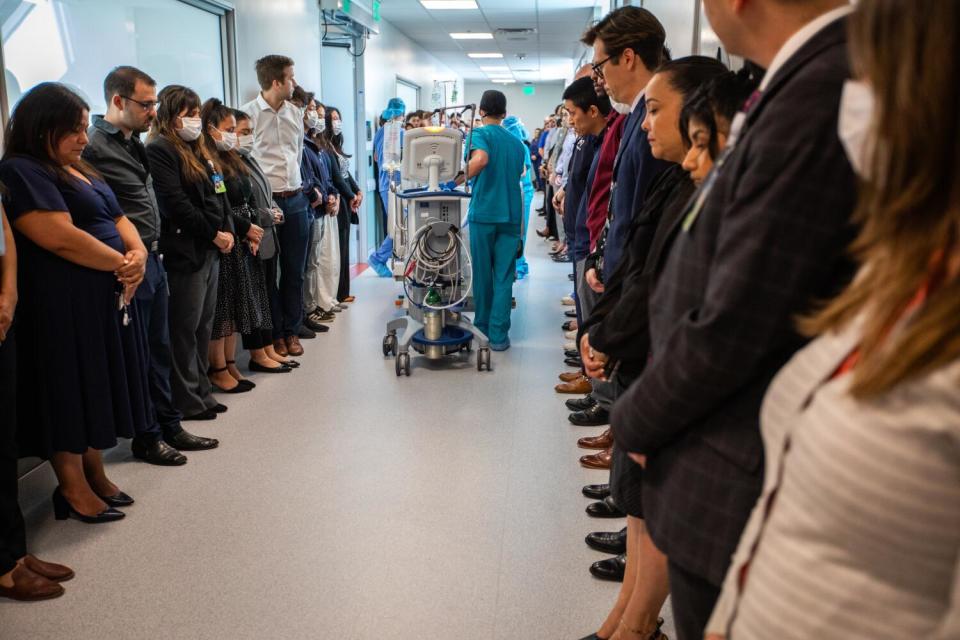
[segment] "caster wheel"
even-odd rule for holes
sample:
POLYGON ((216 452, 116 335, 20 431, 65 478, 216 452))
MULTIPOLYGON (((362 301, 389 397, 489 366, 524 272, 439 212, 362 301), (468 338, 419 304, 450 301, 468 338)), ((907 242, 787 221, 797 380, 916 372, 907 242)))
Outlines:
POLYGON ((487 371, 491 371, 491 365, 490 350, 487 348, 480 348, 477 353, 477 370, 480 371, 486 370, 487 371))
POLYGON ((397 356, 395 362, 395 370, 398 377, 402 375, 409 377, 411 374, 409 354, 404 353, 397 356))
POLYGON ((392 334, 388 334, 388 335, 384 337, 382 347, 384 356, 395 355, 397 354, 397 349, 398 341, 396 335, 392 334))

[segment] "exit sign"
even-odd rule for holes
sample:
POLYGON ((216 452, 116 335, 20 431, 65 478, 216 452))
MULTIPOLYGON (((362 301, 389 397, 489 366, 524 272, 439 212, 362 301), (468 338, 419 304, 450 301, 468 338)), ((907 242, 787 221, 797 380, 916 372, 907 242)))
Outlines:
POLYGON ((536 94, 535 86, 531 85, 528 85, 523 87, 523 92, 525 95, 532 96, 536 94))
POLYGON ((374 0, 372 4, 372 14, 374 21, 379 22, 381 19, 380 11, 381 3, 379 0, 374 0))

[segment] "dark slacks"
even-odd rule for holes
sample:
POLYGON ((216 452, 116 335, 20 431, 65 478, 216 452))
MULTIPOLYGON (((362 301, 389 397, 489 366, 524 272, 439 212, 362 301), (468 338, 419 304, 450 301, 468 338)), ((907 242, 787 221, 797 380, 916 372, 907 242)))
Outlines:
POLYGON ((349 267, 350 263, 349 250, 350 233, 351 229, 349 208, 347 203, 341 200, 341 206, 337 216, 339 231, 338 235, 340 255, 340 274, 336 298, 340 302, 350 295, 350 272, 349 267))
POLYGON ((147 260, 145 278, 137 290, 134 300, 137 312, 144 320, 150 357, 146 363, 150 396, 154 410, 153 419, 146 428, 136 434, 137 438, 149 441, 159 440, 161 435, 168 438, 176 435, 183 430, 180 422, 183 416, 174 404, 170 381, 172 366, 172 357, 169 328, 169 292, 167 275, 159 255, 151 252, 147 260))
POLYGON ((26 536, 24 522, 18 501, 18 472, 16 396, 16 350, 15 337, 12 330, 8 334, 7 339, 0 346, 0 410, 3 414, 0 424, 0 575, 6 574, 14 568, 17 561, 26 554, 26 536))
POLYGON ((553 198, 555 191, 553 185, 548 183, 544 191, 544 204, 546 215, 546 221, 549 237, 554 238, 559 238, 559 230, 557 220, 557 213, 553 203, 553 198))
POLYGON ((705 629, 720 594, 721 589, 703 578, 680 567, 675 562, 669 562, 669 577, 672 609, 678 640, 702 640, 705 629))
POLYGON ((280 271, 279 292, 282 316, 280 327, 280 337, 298 336, 303 320, 303 287, 313 216, 306 195, 299 193, 286 198, 275 196, 273 197, 284 213, 284 223, 277 228, 280 247, 280 271))

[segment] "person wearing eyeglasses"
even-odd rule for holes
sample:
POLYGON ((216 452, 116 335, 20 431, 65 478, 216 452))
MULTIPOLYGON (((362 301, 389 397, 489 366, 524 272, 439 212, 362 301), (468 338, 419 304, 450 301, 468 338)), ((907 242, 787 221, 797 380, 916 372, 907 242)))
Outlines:
POLYGON ((134 302, 142 318, 149 349, 149 371, 150 395, 154 410, 154 419, 147 424, 144 431, 136 434, 132 446, 133 456, 152 464, 170 466, 182 465, 188 460, 180 451, 206 450, 218 446, 218 440, 195 436, 181 427, 182 414, 174 405, 170 384, 172 361, 168 316, 169 297, 166 271, 159 252, 160 216, 147 157, 140 135, 148 130, 156 116, 156 83, 149 75, 134 67, 122 66, 112 70, 104 79, 104 97, 108 107, 105 115, 95 115, 88 131, 89 142, 82 156, 99 172, 116 196, 122 210, 136 228, 148 252, 144 282, 137 290, 134 302))

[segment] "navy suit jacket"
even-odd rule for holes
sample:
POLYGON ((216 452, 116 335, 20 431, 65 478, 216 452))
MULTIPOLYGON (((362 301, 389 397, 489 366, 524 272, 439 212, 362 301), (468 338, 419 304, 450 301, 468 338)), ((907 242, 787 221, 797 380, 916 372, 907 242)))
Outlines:
POLYGON ((606 276, 613 273, 622 258, 627 236, 635 213, 643 208, 645 198, 649 185, 671 164, 655 159, 652 155, 646 132, 640 127, 646 115, 646 104, 642 101, 627 118, 617 155, 614 163, 613 178, 609 208, 609 227, 603 253, 603 272, 606 276))

